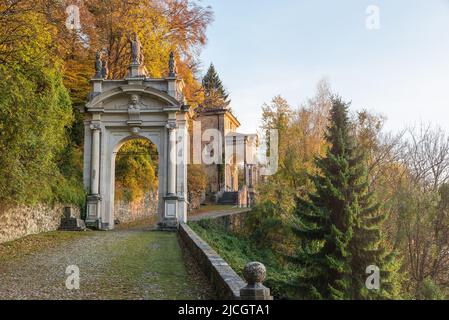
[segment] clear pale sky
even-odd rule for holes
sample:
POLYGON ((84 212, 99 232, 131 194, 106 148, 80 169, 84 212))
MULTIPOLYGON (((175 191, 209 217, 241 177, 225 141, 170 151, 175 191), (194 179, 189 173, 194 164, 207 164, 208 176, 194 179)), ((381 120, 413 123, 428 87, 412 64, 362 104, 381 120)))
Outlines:
POLYGON ((449 132, 449 0, 386 0, 380 1, 346 0, 203 0, 202 4, 211 5, 215 13, 215 20, 208 32, 208 45, 201 55, 204 70, 213 61, 231 97, 233 110, 242 123, 241 132, 255 132, 260 124, 261 105, 280 93, 294 106, 298 106, 315 92, 316 83, 325 76, 330 80, 333 90, 352 102, 352 111, 364 108, 383 114, 388 118, 387 130, 397 131, 409 124, 418 124, 422 121, 436 123, 449 132), (368 30, 366 26, 367 8, 371 5, 377 5, 380 10, 380 30, 368 30))

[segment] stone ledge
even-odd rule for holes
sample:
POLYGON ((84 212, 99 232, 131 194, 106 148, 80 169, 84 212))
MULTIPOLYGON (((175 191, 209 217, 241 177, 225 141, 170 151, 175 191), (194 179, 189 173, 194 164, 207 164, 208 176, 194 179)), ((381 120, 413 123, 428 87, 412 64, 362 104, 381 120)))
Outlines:
POLYGON ((240 300, 240 289, 246 286, 246 282, 241 278, 238 275, 219 255, 186 224, 182 223, 179 228, 179 233, 182 240, 190 251, 199 264, 201 269, 205 273, 212 285, 219 299, 230 300, 240 300))

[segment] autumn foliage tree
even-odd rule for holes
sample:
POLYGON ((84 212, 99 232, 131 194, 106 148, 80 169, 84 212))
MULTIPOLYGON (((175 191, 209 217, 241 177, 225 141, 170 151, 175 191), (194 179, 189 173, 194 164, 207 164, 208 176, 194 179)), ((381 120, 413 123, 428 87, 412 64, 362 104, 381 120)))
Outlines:
POLYGON ((35 204, 39 202, 64 202, 82 204, 84 200, 82 183, 79 175, 72 170, 76 165, 68 155, 72 155, 67 133, 73 122, 73 116, 69 94, 63 84, 61 73, 62 60, 55 56, 52 40, 58 32, 55 27, 46 23, 46 16, 34 7, 32 3, 24 1, 3 1, 0 5, 0 56, 0 76, 2 80, 0 84, 0 205, 23 204, 35 204))
MULTIPOLYGON (((112 79, 118 79, 126 76, 131 57, 129 38, 136 31, 142 43, 146 66, 150 76, 155 78, 167 76, 168 70, 168 60, 170 52, 175 52, 177 63, 177 70, 186 83, 185 95, 189 103, 197 104, 201 96, 200 92, 200 85, 196 79, 198 51, 206 42, 206 28, 212 20, 212 10, 208 7, 203 7, 193 1, 187 0, 138 0, 130 2, 118 0, 102 1, 86 0, 73 2, 80 8, 80 17, 81 29, 69 31, 65 28, 65 20, 59 18, 60 38, 60 43, 67 59, 66 72, 71 76, 67 78, 67 86, 76 90, 73 78, 79 76, 84 77, 84 83, 93 75, 93 63, 87 64, 88 60, 93 62, 96 51, 103 51, 108 61, 109 72, 107 76, 112 79), (88 64, 91 74, 85 74, 84 69, 88 64)), ((56 18, 66 8, 61 5, 52 9, 56 18)), ((85 90, 84 97, 89 92, 85 90)), ((63 4, 67 6, 69 2, 63 4)))
MULTIPOLYGON (((2 78, 2 128, 11 128, 2 133, 4 141, 0 142, 3 160, 2 173, 9 176, 17 174, 17 184, 5 185, 4 194, 11 194, 13 198, 30 199, 42 199, 36 192, 36 197, 20 196, 19 189, 23 191, 35 189, 25 185, 23 181, 46 181, 52 177, 58 182, 58 186, 49 188, 66 194, 66 198, 73 194, 81 194, 74 189, 82 187, 82 176, 83 118, 75 106, 83 106, 90 90, 89 80, 94 74, 95 52, 102 51, 109 64, 109 78, 121 78, 125 76, 130 59, 129 36, 135 32, 139 33, 145 56, 145 63, 151 77, 164 77, 168 72, 168 58, 171 51, 175 53, 178 73, 184 80, 186 84, 184 93, 189 103, 196 107, 202 100, 201 84, 197 79, 198 52, 206 42, 206 28, 212 20, 212 9, 189 0, 137 0, 133 1, 73 0, 60 1, 50 0, 35 1, 27 0, 12 0, 0 2, 0 55, 2 78), (30 155, 8 152, 8 148, 26 149, 18 143, 25 140, 30 143, 30 155), (68 173, 69 184, 63 185, 54 166, 68 173), (38 162, 39 150, 47 152, 43 163, 38 162), (45 104, 47 111, 47 117, 40 116, 45 104), (13 130, 15 118, 17 122, 17 130, 13 130), (5 191, 13 186, 18 190, 5 191), (34 175, 36 180, 24 178, 34 175), (54 121, 45 125, 44 120, 54 121), (18 141, 16 147, 11 141, 18 141)), ((45 188, 38 188, 42 192, 53 193, 45 188)))
POLYGON ((295 206, 296 197, 304 197, 312 186, 306 176, 317 171, 314 162, 314 158, 323 153, 326 143, 324 139, 324 128, 327 127, 331 93, 330 86, 325 79, 318 83, 316 93, 311 99, 295 110, 285 99, 280 96, 274 97, 271 103, 262 105, 262 131, 266 136, 269 144, 269 130, 277 130, 278 136, 278 170, 274 175, 265 177, 265 182, 258 186, 257 204, 249 224, 251 231, 256 237, 258 242, 271 247, 275 250, 290 255, 296 247, 296 242, 287 223, 293 214, 295 206))
POLYGON ((117 200, 121 200, 128 203, 144 198, 148 192, 156 192, 158 185, 158 154, 156 145, 147 140, 138 139, 126 142, 120 149, 116 158, 116 170, 115 174, 116 180, 115 196, 117 200))

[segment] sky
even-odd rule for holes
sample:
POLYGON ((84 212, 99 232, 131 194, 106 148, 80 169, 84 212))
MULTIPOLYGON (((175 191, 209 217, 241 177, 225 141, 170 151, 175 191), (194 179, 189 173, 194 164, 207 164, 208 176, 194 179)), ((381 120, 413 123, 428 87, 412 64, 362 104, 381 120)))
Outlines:
POLYGON ((423 122, 439 125, 449 133, 449 0, 281 0, 202 0, 202 4, 211 6, 216 18, 207 33, 208 42, 200 57, 204 72, 212 61, 232 99, 232 109, 242 124, 239 132, 252 133, 259 129, 262 104, 281 94, 292 106, 297 107, 314 95, 318 81, 324 77, 329 80, 333 90, 347 101, 352 101, 351 111, 366 109, 387 117, 386 130, 394 132, 423 122), (378 21, 373 11, 366 12, 370 5, 378 9, 378 21))

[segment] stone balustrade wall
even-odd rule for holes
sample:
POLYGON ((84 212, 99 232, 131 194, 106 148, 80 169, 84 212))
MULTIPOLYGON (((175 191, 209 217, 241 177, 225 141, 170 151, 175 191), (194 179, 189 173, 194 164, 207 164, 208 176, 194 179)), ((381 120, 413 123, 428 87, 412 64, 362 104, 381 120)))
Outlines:
POLYGON ((240 276, 203 240, 186 224, 181 224, 179 230, 179 234, 182 240, 208 278, 214 289, 219 299, 232 300, 240 300, 240 289, 246 286, 246 282, 240 278, 240 276))

